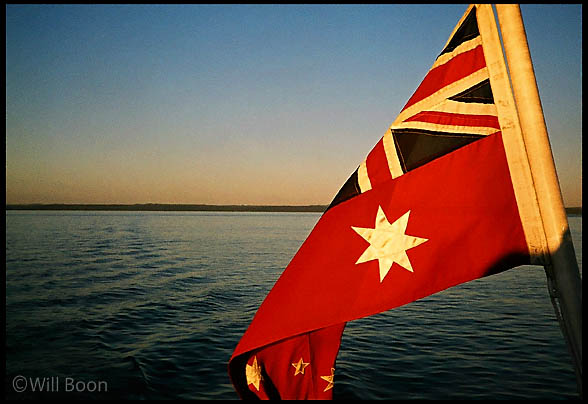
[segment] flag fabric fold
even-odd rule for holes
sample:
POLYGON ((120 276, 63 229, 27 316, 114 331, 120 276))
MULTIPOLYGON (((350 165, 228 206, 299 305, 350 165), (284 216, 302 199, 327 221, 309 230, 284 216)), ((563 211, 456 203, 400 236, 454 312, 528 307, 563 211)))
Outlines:
MULTIPOLYGON (((512 175, 513 163, 525 160, 511 149, 515 113, 504 114, 504 83, 499 80, 502 74, 487 62, 498 53, 492 25, 495 21, 490 6, 469 6, 420 85, 388 130, 342 187, 259 308, 229 360, 229 376, 241 398, 331 399, 336 381, 336 359, 346 322, 394 308, 462 283, 531 262, 537 247, 532 239, 528 217, 536 215, 534 203, 522 200, 525 187, 518 184, 527 174, 512 175)), ((524 170, 524 164, 516 163, 516 170, 524 170)))

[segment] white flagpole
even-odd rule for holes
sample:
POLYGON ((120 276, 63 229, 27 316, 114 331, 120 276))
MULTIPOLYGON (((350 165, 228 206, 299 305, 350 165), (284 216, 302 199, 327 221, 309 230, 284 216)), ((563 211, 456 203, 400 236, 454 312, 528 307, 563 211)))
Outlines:
POLYGON ((547 253, 545 268, 550 295, 573 361, 577 378, 579 393, 582 397, 582 290, 579 272, 551 150, 526 36, 519 5, 497 4, 496 8, 510 74, 513 91, 537 197, 547 244, 547 253))

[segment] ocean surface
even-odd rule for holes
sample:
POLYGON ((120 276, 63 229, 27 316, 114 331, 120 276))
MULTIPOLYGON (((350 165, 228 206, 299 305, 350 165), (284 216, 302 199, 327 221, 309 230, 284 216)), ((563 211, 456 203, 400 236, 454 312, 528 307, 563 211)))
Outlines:
MULTIPOLYGON (((5 399, 238 399, 227 374, 227 361, 262 301, 320 217, 319 213, 6 211, 6 358, 5 399)), ((543 267, 526 266, 464 284, 399 308, 347 323, 336 365, 334 399, 577 399, 575 376, 571 361, 548 295, 543 267)), ((578 262, 581 268, 582 216, 568 216, 578 262)))

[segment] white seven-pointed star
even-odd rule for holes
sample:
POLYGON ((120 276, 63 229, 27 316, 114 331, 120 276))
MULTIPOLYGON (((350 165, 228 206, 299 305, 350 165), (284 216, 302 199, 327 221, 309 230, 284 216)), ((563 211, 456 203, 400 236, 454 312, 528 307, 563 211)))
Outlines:
POLYGON ((385 215, 383 209, 379 205, 375 223, 375 228, 368 228, 352 227, 357 233, 370 243, 370 246, 365 250, 356 263, 357 264, 376 259, 379 261, 380 283, 385 278, 394 262, 408 270, 413 272, 413 268, 405 251, 429 240, 427 239, 411 236, 405 234, 409 218, 410 210, 400 217, 394 223, 390 224, 385 215))

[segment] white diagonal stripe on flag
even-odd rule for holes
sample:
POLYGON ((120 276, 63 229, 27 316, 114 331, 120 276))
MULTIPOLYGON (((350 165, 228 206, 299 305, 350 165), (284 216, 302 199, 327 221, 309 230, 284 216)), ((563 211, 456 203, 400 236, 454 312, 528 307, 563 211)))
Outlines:
POLYGON ((398 116, 392 125, 398 124, 404 121, 414 115, 437 105, 448 98, 456 95, 487 79, 488 79, 488 69, 485 67, 459 80, 453 82, 427 97, 415 103, 402 111, 398 116))
POLYGON ((478 46, 482 45, 481 36, 477 36, 470 40, 464 42, 452 51, 439 56, 433 65, 430 70, 432 70, 448 62, 455 57, 461 54, 471 50, 478 46))
POLYGON ((408 122, 402 122, 391 126, 391 129, 416 129, 447 133, 466 134, 473 134, 486 136, 497 132, 500 130, 492 127, 476 126, 446 125, 427 122, 410 121, 408 122))
POLYGON ((392 179, 396 178, 404 174, 398 156, 391 130, 388 130, 383 138, 383 145, 385 152, 392 179))
POLYGON ((462 102, 450 100, 446 100, 438 104, 427 109, 429 111, 434 111, 467 115, 484 115, 497 116, 497 110, 495 105, 493 104, 462 102))

